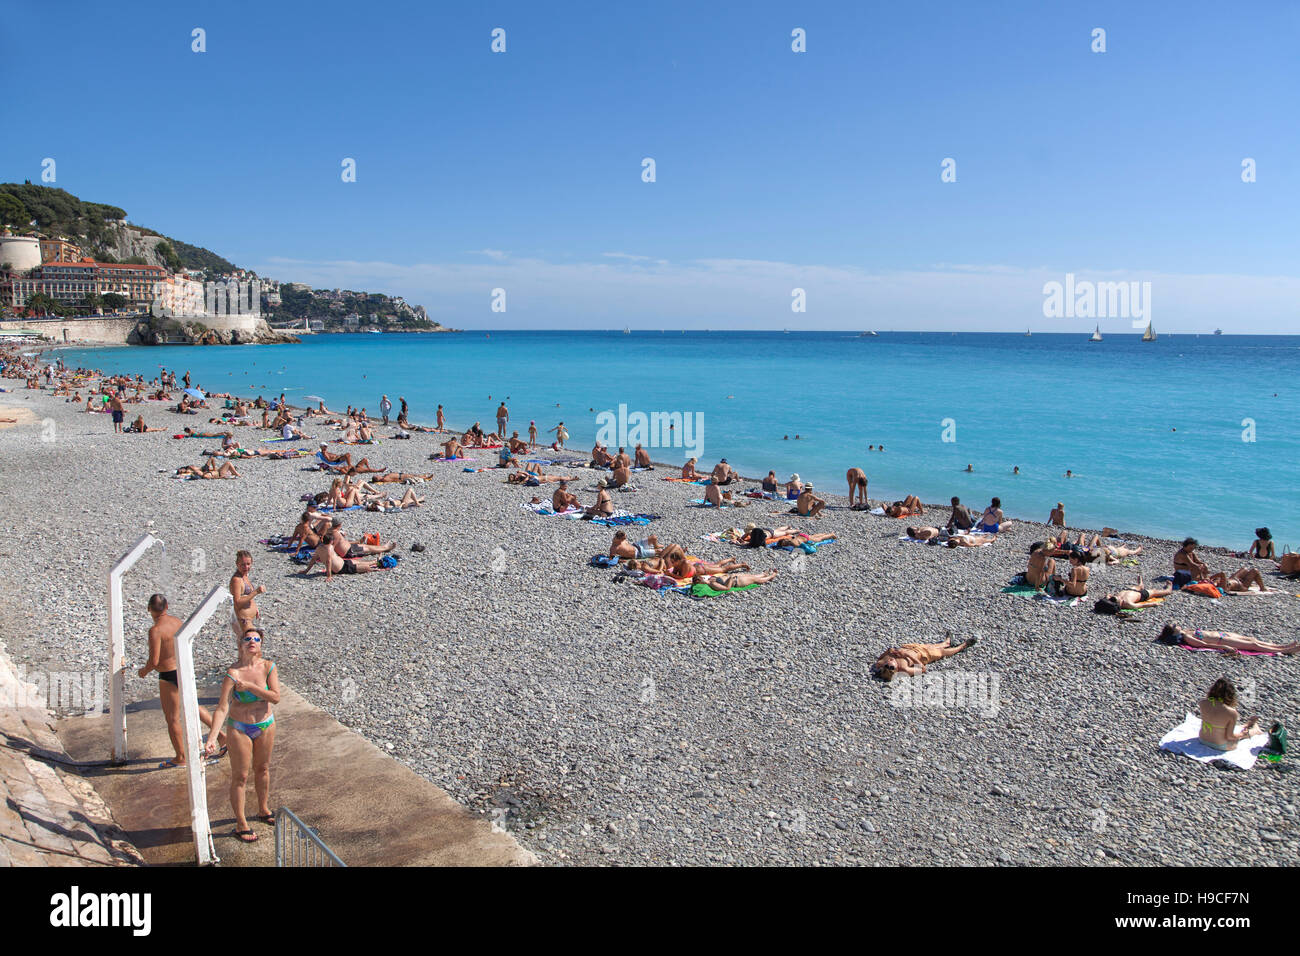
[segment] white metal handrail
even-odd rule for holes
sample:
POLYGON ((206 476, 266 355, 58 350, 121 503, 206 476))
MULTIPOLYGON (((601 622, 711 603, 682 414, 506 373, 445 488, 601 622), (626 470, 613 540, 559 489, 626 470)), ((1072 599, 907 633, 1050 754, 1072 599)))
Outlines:
POLYGON ((345 863, 322 841, 316 831, 308 826, 287 807, 280 807, 276 814, 275 837, 276 867, 296 866, 315 867, 346 867, 345 863))

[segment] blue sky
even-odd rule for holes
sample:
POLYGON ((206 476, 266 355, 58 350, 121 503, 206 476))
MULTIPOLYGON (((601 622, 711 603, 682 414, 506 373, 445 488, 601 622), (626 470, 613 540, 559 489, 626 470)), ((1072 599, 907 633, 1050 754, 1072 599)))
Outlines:
POLYGON ((0 67, 7 91, 0 178, 39 181, 43 157, 56 158, 58 187, 127 209, 131 220, 214 250, 274 278, 403 294, 446 323, 463 327, 844 327, 1073 330, 1091 322, 1043 318, 1042 285, 1070 273, 1095 280, 1150 281, 1157 328, 1300 332, 1300 272, 1296 258, 1300 199, 1300 4, 1008 3, 974 5, 485 3, 459 4, 213 3, 31 6, 4 14, 0 67), (791 288, 806 289, 807 313, 791 313, 791 288), (507 312, 490 312, 491 289, 506 288, 507 312), (791 52, 793 28, 807 30, 807 53, 791 52), (192 28, 206 29, 207 52, 191 52, 192 28), (340 181, 343 158, 357 160, 357 182, 340 181), (506 29, 506 53, 489 50, 494 27, 506 29), (955 159, 957 182, 940 182, 940 162, 955 159), (1256 160, 1258 182, 1241 182, 1243 158, 1256 160), (642 158, 655 158, 657 182, 641 181, 642 158), (1106 29, 1106 53, 1091 52, 1093 28, 1106 29))

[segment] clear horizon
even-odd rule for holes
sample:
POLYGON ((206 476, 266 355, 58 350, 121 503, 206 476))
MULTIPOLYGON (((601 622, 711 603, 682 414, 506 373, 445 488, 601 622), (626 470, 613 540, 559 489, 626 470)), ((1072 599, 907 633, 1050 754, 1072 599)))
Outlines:
MULTIPOLYGON (((592 328, 682 326, 909 330, 1073 332, 1081 324, 1044 317, 1044 286, 1072 275, 1094 283, 1150 283, 1149 317, 1159 332, 1300 333, 1300 277, 1295 260, 1300 129, 1287 122, 1300 69, 1293 52, 1300 7, 1272 7, 1243 18, 1207 2, 1132 9, 1118 3, 1052 6, 1016 2, 994 10, 881 10, 755 3, 742 17, 673 3, 628 11, 584 5, 558 14, 511 2, 480 10, 361 11, 334 3, 184 10, 149 1, 129 9, 87 8, 57 42, 77 71, 48 70, 44 49, 18 38, 44 35, 48 15, 36 8, 7 13, 0 70, 11 90, 32 89, 7 101, 11 135, 0 146, 0 173, 126 208, 130 221, 206 248, 272 279, 401 295, 448 327, 592 328), (85 100, 84 79, 134 62, 167 79, 167 88, 144 88, 145 118, 124 121, 119 100, 58 123, 49 104, 85 100), (493 29, 505 29, 505 52, 491 51, 493 29), (493 312, 494 289, 505 289, 506 312, 493 312), (805 30, 806 51, 792 50, 794 29, 805 30), (55 181, 42 180, 45 159, 55 160, 55 181), (655 181, 644 182, 644 159, 654 159, 655 181), (801 288, 806 312, 791 311, 801 288)), ((1103 335, 1131 333, 1132 318, 1097 316, 1103 335)))

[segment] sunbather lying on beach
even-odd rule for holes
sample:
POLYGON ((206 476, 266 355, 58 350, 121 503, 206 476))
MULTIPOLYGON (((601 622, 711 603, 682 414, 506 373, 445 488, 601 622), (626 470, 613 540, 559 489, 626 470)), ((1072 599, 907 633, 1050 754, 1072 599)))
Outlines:
POLYGON ((1285 655, 1292 655, 1300 653, 1300 641, 1287 644, 1274 643, 1245 636, 1231 632, 1199 629, 1187 630, 1173 621, 1164 626, 1156 638, 1163 643, 1198 648, 1204 648, 1228 651, 1249 651, 1257 653, 1273 653, 1285 655))
POLYGON ((185 427, 182 432, 188 437, 192 437, 213 439, 220 438, 220 439, 233 438, 233 433, 228 431, 208 432, 209 431, 199 432, 190 427, 185 427))
POLYGON ((201 466, 184 466, 176 470, 176 476, 189 476, 206 479, 213 479, 238 478, 242 477, 231 462, 227 461, 218 466, 214 457, 209 457, 206 463, 201 466))
POLYGON ((750 566, 742 563, 733 558, 726 558, 712 562, 697 558, 690 558, 683 554, 679 556, 670 565, 668 573, 677 578, 693 577, 702 574, 725 574, 744 571, 750 571, 750 566))
POLYGON ((412 488, 408 488, 400 499, 387 496, 376 499, 371 499, 367 501, 365 506, 366 510, 374 512, 385 512, 400 511, 405 509, 419 507, 426 499, 417 496, 412 488))
POLYGON ((1076 546, 1084 549, 1088 554, 1104 556, 1106 564, 1115 564, 1126 558, 1140 555, 1144 552, 1142 546, 1133 547, 1125 545, 1107 545, 1100 534, 1093 534, 1092 538, 1088 540, 1086 532, 1080 532, 1076 546))
POLYGON ((880 655, 873 666, 873 671, 883 680, 889 682, 898 673, 914 676, 925 673, 928 665, 957 654, 976 644, 976 638, 972 637, 958 645, 953 645, 949 633, 944 642, 928 644, 920 643, 908 643, 896 648, 889 648, 880 655))
POLYGON ((893 502, 884 509, 887 516, 896 518, 924 513, 924 508, 919 498, 915 495, 908 495, 905 499, 893 502))
POLYGON ((1241 593, 1250 591, 1252 585, 1263 591, 1269 590, 1260 573, 1257 569, 1250 567, 1241 567, 1230 575, 1221 572, 1210 575, 1206 580, 1215 585, 1220 591, 1241 593))
POLYGON ((775 570, 763 573, 732 573, 716 575, 700 572, 695 573, 692 579, 692 584, 705 584, 715 590, 722 591, 745 587, 750 585, 767 583, 775 579, 779 573, 775 570))
POLYGON ((609 551, 609 556, 631 560, 654 558, 660 550, 657 537, 653 534, 635 543, 630 540, 625 531, 619 530, 615 532, 609 551))
POLYGON ((335 574, 356 574, 372 572, 381 569, 378 559, 360 560, 340 557, 335 548, 328 542, 322 542, 314 551, 309 562, 301 573, 305 577, 318 562, 325 568, 327 580, 331 580, 335 574))
POLYGON ((949 535, 945 543, 948 548, 967 547, 980 547, 996 541, 998 535, 978 532, 967 532, 949 535))
POLYGON ((1100 613, 1117 613, 1118 610, 1133 609, 1153 598, 1166 598, 1174 592, 1172 586, 1154 589, 1149 589, 1144 586, 1140 574, 1136 587, 1122 589, 1106 595, 1094 604, 1094 610, 1100 613))

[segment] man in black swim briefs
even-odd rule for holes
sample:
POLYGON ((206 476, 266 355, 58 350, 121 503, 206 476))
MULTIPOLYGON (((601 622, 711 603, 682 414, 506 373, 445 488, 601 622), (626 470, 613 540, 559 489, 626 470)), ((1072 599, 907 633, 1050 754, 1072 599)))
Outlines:
MULTIPOLYGON (((160 704, 167 724, 169 737, 176 756, 160 763, 159 768, 178 767, 185 763, 183 728, 180 711, 180 693, 177 680, 177 664, 174 638, 184 622, 167 612, 168 602, 163 594, 153 594, 149 600, 148 609, 154 623, 149 632, 149 656, 145 664, 137 673, 142 679, 152 670, 158 671, 160 704)), ((200 705, 199 716, 204 725, 210 728, 212 721, 211 713, 200 705)))

